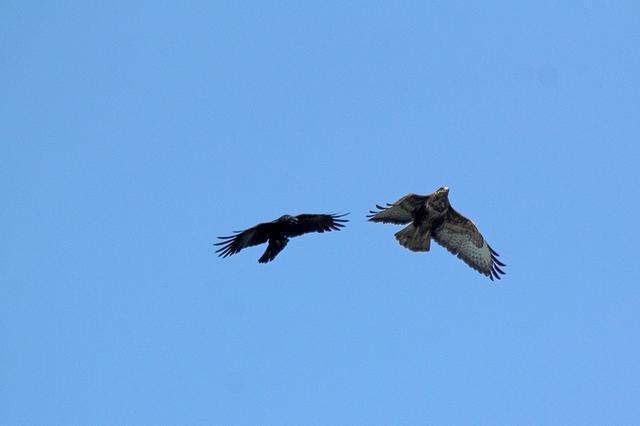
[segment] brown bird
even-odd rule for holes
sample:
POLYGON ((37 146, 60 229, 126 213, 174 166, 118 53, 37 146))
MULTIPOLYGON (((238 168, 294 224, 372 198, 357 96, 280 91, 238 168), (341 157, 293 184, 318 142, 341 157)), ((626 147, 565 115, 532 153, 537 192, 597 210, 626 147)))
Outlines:
POLYGON ((378 211, 370 211, 369 221, 377 222, 409 225, 394 235, 401 245, 413 251, 430 251, 430 239, 434 240, 471 267, 492 280, 495 278, 500 279, 500 274, 506 274, 499 268, 507 265, 497 260, 498 255, 487 243, 473 222, 456 211, 451 206, 448 198, 449 188, 443 187, 428 195, 408 194, 386 207, 377 205, 378 211))
POLYGON ((262 223, 243 231, 235 231, 236 235, 218 238, 224 241, 214 244, 222 247, 215 251, 223 258, 237 253, 245 248, 268 242, 267 249, 259 259, 258 263, 266 263, 273 260, 286 246, 290 238, 313 232, 322 232, 341 229, 348 220, 340 218, 346 215, 324 214, 301 214, 296 216, 284 215, 272 222, 262 223))

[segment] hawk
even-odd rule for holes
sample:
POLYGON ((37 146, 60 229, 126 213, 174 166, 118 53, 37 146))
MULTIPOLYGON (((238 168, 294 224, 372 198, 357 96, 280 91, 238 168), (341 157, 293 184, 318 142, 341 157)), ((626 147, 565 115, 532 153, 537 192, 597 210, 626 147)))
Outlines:
POLYGON ((499 268, 507 265, 497 260, 498 255, 487 243, 473 222, 459 213, 450 205, 448 197, 449 188, 443 187, 428 195, 408 194, 392 204, 387 203, 387 207, 377 205, 378 211, 370 211, 371 214, 367 216, 369 221, 396 224, 409 224, 394 235, 401 245, 413 251, 422 251, 426 252, 430 250, 430 239, 434 240, 471 267, 492 280, 495 278, 500 279, 500 274, 506 274, 499 268))
POLYGON ((243 231, 235 231, 235 235, 223 237, 217 237, 223 241, 213 244, 222 247, 215 251, 223 258, 237 253, 245 248, 261 244, 268 241, 268 245, 265 251, 258 261, 260 263, 266 263, 273 260, 286 246, 290 238, 313 232, 322 232, 341 229, 348 220, 341 218, 347 214, 301 214, 296 216, 284 215, 274 221, 262 223, 243 231))

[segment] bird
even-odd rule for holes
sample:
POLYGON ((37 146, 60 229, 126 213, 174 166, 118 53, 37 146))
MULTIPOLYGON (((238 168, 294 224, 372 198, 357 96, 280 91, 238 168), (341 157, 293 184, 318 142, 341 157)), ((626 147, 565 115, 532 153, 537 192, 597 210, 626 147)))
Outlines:
POLYGON ((407 194, 392 204, 388 203, 384 206, 376 205, 378 211, 370 211, 367 217, 369 221, 376 222, 398 224, 409 224, 394 235, 399 244, 414 252, 428 252, 430 248, 430 243, 432 239, 462 260, 469 266, 492 280, 501 278, 505 273, 500 267, 507 266, 498 259, 499 254, 491 248, 472 221, 456 211, 450 204, 448 197, 449 187, 441 187, 429 195, 407 194))
POLYGON ((270 222, 261 223, 243 231, 234 231, 236 235, 217 237, 223 241, 213 244, 221 247, 215 251, 222 258, 236 254, 245 248, 261 244, 268 241, 268 245, 265 251, 258 261, 260 263, 266 263, 271 261, 286 247, 290 238, 313 232, 338 231, 349 220, 341 219, 349 213, 343 214, 301 214, 296 216, 284 215, 270 222))

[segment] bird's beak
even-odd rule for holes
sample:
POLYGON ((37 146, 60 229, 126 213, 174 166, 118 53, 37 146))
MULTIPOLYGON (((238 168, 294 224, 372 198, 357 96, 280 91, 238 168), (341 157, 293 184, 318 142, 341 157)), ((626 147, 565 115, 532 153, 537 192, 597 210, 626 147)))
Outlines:
POLYGON ((449 188, 448 187, 444 187, 444 190, 447 194, 449 192, 449 188))

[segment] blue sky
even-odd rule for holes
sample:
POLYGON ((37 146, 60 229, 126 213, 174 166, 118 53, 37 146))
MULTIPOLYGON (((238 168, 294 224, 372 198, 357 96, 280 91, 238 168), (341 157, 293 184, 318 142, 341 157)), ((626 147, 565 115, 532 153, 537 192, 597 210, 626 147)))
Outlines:
POLYGON ((640 5, 634 1, 427 2, 72 2, 5 1, 0 5, 1 99, 0 189, 3 194, 0 305, 0 424, 112 424, 445 425, 638 424, 640 420, 639 268, 636 254, 640 147, 640 5), (364 214, 377 203, 391 202, 408 192, 426 193, 447 184, 453 206, 474 221, 508 266, 506 278, 494 284, 436 245, 426 254, 409 253, 394 241, 395 226, 366 223, 364 214), (351 221, 345 231, 294 238, 273 264, 256 263, 264 247, 252 248, 225 260, 213 255, 215 237, 290 213, 349 211, 351 221))

